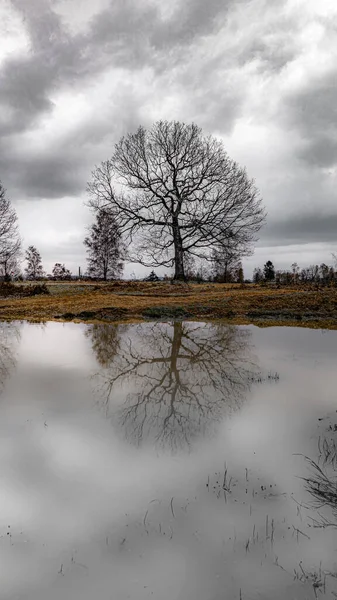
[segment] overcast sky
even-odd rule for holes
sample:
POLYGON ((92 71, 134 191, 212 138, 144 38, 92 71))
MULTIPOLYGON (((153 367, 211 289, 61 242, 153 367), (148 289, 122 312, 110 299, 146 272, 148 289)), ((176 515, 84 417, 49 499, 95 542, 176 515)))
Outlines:
MULTIPOLYGON (((18 213, 24 245, 36 244, 42 255, 45 267, 49 272, 55 262, 63 262, 74 272, 86 266, 83 238, 92 215, 84 205, 86 183, 95 164, 111 156, 114 144, 123 134, 159 119, 195 122, 207 133, 222 137, 229 155, 247 168, 248 175, 255 178, 268 212, 267 226, 262 230, 254 256, 245 263, 247 275, 270 258, 277 268, 289 267, 295 260, 302 266, 323 261, 331 263, 331 252, 337 251, 337 113, 337 1, 330 0, 151 0, 0 0, 0 177, 18 213)), ((145 272, 143 267, 127 266, 126 275, 145 272)))

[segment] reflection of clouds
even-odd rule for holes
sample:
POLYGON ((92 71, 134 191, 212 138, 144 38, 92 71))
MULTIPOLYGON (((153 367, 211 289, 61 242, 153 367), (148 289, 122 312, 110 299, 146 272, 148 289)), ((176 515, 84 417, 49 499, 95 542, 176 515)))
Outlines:
MULTIPOLYGON (((210 432, 223 415, 240 407, 253 380, 256 369, 251 356, 250 338, 251 334, 248 329, 218 324, 174 323, 164 323, 144 324, 127 328, 119 338, 119 348, 109 368, 102 373, 104 400, 107 412, 112 411, 114 420, 122 427, 128 440, 138 445, 147 440, 176 448, 190 445, 193 439, 210 432), (116 411, 113 407, 113 400, 119 389, 128 386, 129 390, 123 398, 122 406, 116 411)), ((97 340, 100 329, 98 324, 95 334, 97 340)), ((102 329, 102 342, 107 333, 102 329)))
MULTIPOLYGON (((292 452, 306 451, 307 434, 303 430, 303 415, 317 415, 300 385, 307 373, 307 367, 285 363, 277 396, 275 386, 258 389, 258 402, 252 401, 231 424, 230 433, 193 447, 193 452, 176 455, 161 453, 160 460, 151 447, 140 450, 134 445, 124 443, 112 433, 110 424, 92 405, 92 392, 87 376, 94 362, 85 362, 87 344, 80 325, 47 326, 45 346, 41 347, 41 355, 55 345, 56 355, 54 361, 32 364, 28 350, 43 338, 32 335, 36 326, 27 334, 27 352, 20 351, 20 365, 1 405, 0 434, 0 533, 1 599, 43 600, 113 598, 208 600, 212 598, 236 598, 250 596, 252 572, 256 588, 264 598, 311 597, 312 585, 304 589, 303 583, 292 579, 300 558, 305 569, 320 562, 329 569, 335 555, 335 534, 333 530, 306 529, 292 499, 302 500, 303 483, 292 452), (217 496, 218 473, 223 473, 224 459, 236 484, 227 502, 217 496), (265 542, 266 514, 275 521, 275 547, 265 542), (287 493, 278 497, 270 496, 259 488, 275 482, 279 485, 270 491, 287 493), (240 438, 242 420, 260 435, 250 439, 246 429, 240 438), (65 346, 74 366, 60 360, 59 347, 65 346), (298 543, 292 525, 307 533, 311 539, 301 536, 298 543), (286 368, 292 376, 294 367, 299 375, 286 386, 286 368), (259 543, 251 543, 254 532, 263 532, 259 543), (273 548, 277 548, 279 563, 287 572, 276 566, 273 548), (301 411, 289 410, 299 402, 301 411), (265 436, 258 429, 259 422, 263 424, 265 436), (205 487, 209 475, 211 489, 205 487), (9 524, 12 536, 6 536, 9 524), (249 552, 245 547, 250 538, 249 552)), ((128 336, 132 339, 131 354, 147 362, 156 357, 158 361, 118 380, 114 383, 108 407, 113 412, 119 380, 123 383, 123 411, 126 393, 140 393, 143 372, 166 373, 173 346, 178 349, 177 364, 182 384, 191 373, 197 385, 208 379, 207 370, 197 360, 214 351, 207 366, 219 387, 199 388, 206 393, 199 401, 207 417, 212 419, 203 405, 218 398, 223 415, 231 385, 222 383, 226 373, 233 386, 242 381, 241 395, 233 398, 239 407, 254 376, 254 365, 249 361, 252 349, 248 330, 188 323, 174 329, 173 324, 118 328, 120 348, 111 365, 100 374, 106 377, 119 376, 119 353, 128 349, 128 336), (227 359, 220 356, 216 345, 227 339, 227 359), (221 364, 213 368, 213 357, 221 364), (155 333, 156 345, 150 346, 155 333)), ((292 338, 277 358, 290 355, 292 338)), ((314 373, 321 386, 325 380, 325 370, 314 373)), ((316 332, 317 348, 321 346, 320 332, 316 332)), ((273 348, 268 344, 269 355, 274 356, 273 348)), ((265 337, 273 332, 263 330, 265 337)))
POLYGON ((16 352, 20 337, 20 330, 17 324, 9 322, 0 322, 0 394, 4 386, 6 379, 9 377, 16 364, 16 352))

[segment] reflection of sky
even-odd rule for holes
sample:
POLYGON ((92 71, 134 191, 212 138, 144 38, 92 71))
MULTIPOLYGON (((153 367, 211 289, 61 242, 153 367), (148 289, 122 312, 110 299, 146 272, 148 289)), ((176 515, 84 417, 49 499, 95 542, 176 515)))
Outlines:
POLYGON ((50 323, 45 329, 30 325, 23 325, 18 366, 1 397, 0 440, 0 527, 1 598, 52 599, 139 598, 206 600, 239 598, 239 587, 254 597, 283 599, 296 590, 297 597, 304 600, 313 590, 295 582, 273 564, 275 553, 281 565, 292 573, 301 559, 310 566, 334 559, 334 542, 332 532, 309 529, 304 511, 301 520, 291 496, 302 498, 302 481, 295 476, 303 474, 303 460, 293 453, 305 453, 315 457, 317 452, 316 420, 335 408, 334 373, 337 351, 337 333, 276 328, 260 330, 252 328, 255 351, 264 370, 280 373, 280 380, 255 387, 243 408, 222 424, 216 437, 199 442, 190 454, 157 454, 153 449, 133 447, 115 435, 110 423, 97 408, 89 375, 98 368, 82 326, 50 323), (224 461, 237 484, 226 502, 217 496, 219 477, 214 474, 224 470, 224 461), (266 514, 275 519, 276 528, 273 555, 269 542, 263 541, 266 514), (246 539, 251 538, 254 525, 261 541, 245 551, 246 539), (261 485, 277 493, 287 492, 287 496, 266 497, 261 485), (311 539, 294 537, 292 525, 307 533, 311 539), (209 476, 211 492, 205 489, 209 476), (254 588, 249 578, 254 575, 254 588))
POLYGON ((20 348, 20 361, 24 364, 55 368, 54 367, 83 369, 84 373, 93 366, 93 358, 90 349, 90 345, 85 339, 83 333, 85 329, 85 325, 70 323, 64 324, 51 322, 46 326, 33 325, 29 323, 25 323, 22 328, 22 338, 20 348))

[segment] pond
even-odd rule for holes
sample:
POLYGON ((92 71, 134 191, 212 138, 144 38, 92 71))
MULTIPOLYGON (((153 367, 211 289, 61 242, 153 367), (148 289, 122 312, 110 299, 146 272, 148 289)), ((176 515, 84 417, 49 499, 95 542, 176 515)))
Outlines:
POLYGON ((1 598, 30 600, 87 599, 228 600, 336 598, 337 594, 337 534, 334 516, 328 507, 318 508, 305 480, 313 468, 305 457, 328 469, 334 465, 334 455, 322 449, 335 448, 337 421, 336 375, 337 355, 337 332, 279 327, 261 329, 251 326, 230 326, 223 323, 149 322, 140 324, 103 325, 0 323, 0 459, 1 463, 0 534, 1 598))

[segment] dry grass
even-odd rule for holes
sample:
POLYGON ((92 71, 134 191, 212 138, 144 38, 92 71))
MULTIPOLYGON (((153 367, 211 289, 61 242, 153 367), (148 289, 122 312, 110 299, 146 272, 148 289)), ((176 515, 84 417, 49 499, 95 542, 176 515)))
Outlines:
POLYGON ((78 282, 48 283, 50 295, 22 298, 12 298, 0 299, 0 319, 11 319, 35 321, 62 319, 97 321, 135 319, 165 317, 176 317, 195 319, 213 319, 224 318, 236 323, 247 323, 252 322, 261 326, 278 325, 296 325, 323 328, 337 329, 337 289, 316 290, 299 288, 264 288, 252 285, 245 286, 226 284, 180 284, 174 285, 164 282, 117 282, 105 284, 78 282))
MULTIPOLYGON (((337 527, 337 483, 336 472, 334 469, 332 474, 325 471, 315 462, 307 457, 307 460, 311 469, 311 477, 303 478, 305 482, 305 487, 314 499, 314 505, 319 509, 326 507, 331 508, 334 516, 334 521, 330 522, 325 518, 320 515, 323 520, 320 522, 320 526, 324 527, 328 525, 337 527)), ((316 525, 319 524, 317 520, 316 525)))

